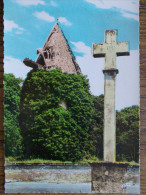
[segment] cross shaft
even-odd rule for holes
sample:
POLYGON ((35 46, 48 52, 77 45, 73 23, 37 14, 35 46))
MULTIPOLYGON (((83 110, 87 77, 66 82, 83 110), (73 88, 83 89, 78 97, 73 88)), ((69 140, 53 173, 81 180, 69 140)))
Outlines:
POLYGON ((113 162, 116 160, 116 123, 115 104, 115 92, 116 76, 118 72, 116 68, 116 57, 119 56, 129 55, 128 44, 128 42, 117 42, 116 39, 117 31, 115 30, 109 30, 105 32, 105 43, 93 44, 93 57, 105 57, 105 61, 103 73, 104 73, 104 161, 113 162))

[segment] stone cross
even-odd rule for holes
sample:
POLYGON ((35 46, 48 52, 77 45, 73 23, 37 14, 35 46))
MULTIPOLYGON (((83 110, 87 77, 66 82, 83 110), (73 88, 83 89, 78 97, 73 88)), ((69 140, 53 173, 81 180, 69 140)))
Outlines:
POLYGON ((116 56, 122 56, 129 55, 129 53, 128 42, 117 42, 116 39, 117 31, 115 30, 107 30, 105 33, 105 43, 93 44, 93 57, 105 57, 104 70, 103 69, 104 77, 104 161, 113 162, 116 160, 116 123, 115 102, 115 84, 116 76, 118 73, 118 69, 116 69, 116 56))

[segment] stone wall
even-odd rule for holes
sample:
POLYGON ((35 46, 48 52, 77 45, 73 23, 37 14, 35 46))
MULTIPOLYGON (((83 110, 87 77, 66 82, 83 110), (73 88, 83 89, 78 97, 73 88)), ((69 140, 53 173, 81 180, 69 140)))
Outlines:
POLYGON ((114 163, 103 162, 99 163, 90 163, 91 169, 92 192, 97 193, 127 193, 129 188, 129 192, 134 191, 133 193, 138 193, 139 191, 139 166, 130 166, 126 163, 114 163), (133 188, 130 187, 130 188, 127 186, 132 186, 133 188))

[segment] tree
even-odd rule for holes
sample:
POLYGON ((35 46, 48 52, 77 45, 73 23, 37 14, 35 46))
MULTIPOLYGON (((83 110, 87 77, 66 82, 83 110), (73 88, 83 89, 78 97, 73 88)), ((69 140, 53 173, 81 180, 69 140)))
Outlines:
POLYGON ((117 126, 117 160, 132 161, 138 162, 139 160, 139 107, 137 106, 131 106, 133 107, 126 108, 118 112, 117 113, 116 128, 117 126))
POLYGON ((92 122, 93 112, 93 104, 92 97, 89 92, 88 83, 85 77, 81 75, 61 73, 60 69, 55 69, 50 71, 38 70, 35 71, 33 70, 29 73, 23 85, 21 94, 20 109, 20 116, 19 118, 21 131, 23 138, 24 147, 24 151, 26 158, 31 157, 38 157, 50 159, 63 160, 68 160, 75 161, 80 159, 84 156, 89 135, 89 128, 92 122))
POLYGON ((18 120, 19 110, 19 103, 20 99, 19 95, 20 95, 21 88, 20 84, 22 83, 22 79, 18 78, 14 78, 16 77, 12 74, 4 74, 4 92, 5 96, 4 101, 4 122, 5 140, 5 155, 8 156, 18 157, 18 156, 22 155, 22 147, 21 138, 18 120))
MULTIPOLYGON (((116 122, 116 146, 117 152, 116 150, 117 156, 117 160, 122 161, 133 161, 133 160, 137 162, 139 161, 139 107, 137 106, 131 106, 133 107, 126 108, 120 111, 117 111, 116 122)), ((90 149, 90 154, 94 155, 101 159, 103 158, 103 131, 104 123, 103 125, 104 117, 104 97, 105 96, 102 95, 98 96, 94 96, 93 103, 94 101, 94 121, 92 127, 91 125, 90 140, 90 144, 88 144, 90 149)))
POLYGON ((90 132, 90 150, 90 154, 93 156, 95 156, 101 159, 103 158, 103 127, 104 111, 104 96, 102 95, 98 96, 93 96, 94 110, 94 114, 93 121, 90 132))

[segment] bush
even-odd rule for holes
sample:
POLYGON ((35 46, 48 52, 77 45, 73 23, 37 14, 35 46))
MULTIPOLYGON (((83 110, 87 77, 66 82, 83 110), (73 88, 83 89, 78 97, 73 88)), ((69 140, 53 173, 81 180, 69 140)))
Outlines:
POLYGON ((18 120, 19 110, 20 94, 21 88, 20 84, 22 83, 22 79, 18 78, 14 78, 16 77, 12 74, 4 74, 4 93, 5 97, 4 102, 4 123, 5 141, 5 154, 6 158, 8 156, 18 157, 22 156, 22 138, 20 134, 20 132, 18 120))
POLYGON ((92 122, 93 112, 93 104, 92 97, 89 92, 88 86, 88 82, 85 77, 81 75, 61 73, 60 69, 55 69, 47 72, 43 70, 31 71, 28 75, 23 85, 21 94, 20 107, 20 115, 19 119, 21 131, 23 138, 24 149, 25 157, 43 158, 57 160, 64 160, 76 161, 80 159, 84 156, 86 148, 86 144, 88 141, 89 132, 89 128, 92 122))

